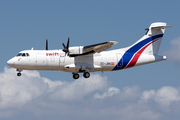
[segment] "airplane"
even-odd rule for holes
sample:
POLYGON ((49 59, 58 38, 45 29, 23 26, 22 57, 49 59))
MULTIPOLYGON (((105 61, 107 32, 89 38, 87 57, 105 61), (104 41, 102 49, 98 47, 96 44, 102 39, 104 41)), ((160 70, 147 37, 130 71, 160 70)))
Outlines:
POLYGON ((68 38, 67 45, 62 43, 64 49, 52 50, 48 50, 48 40, 46 39, 46 50, 33 50, 33 48, 30 50, 25 50, 20 52, 14 57, 7 61, 7 64, 11 67, 16 68, 17 72, 18 70, 17 76, 21 76, 21 72, 24 70, 46 70, 70 72, 73 74, 74 79, 79 79, 79 73, 83 73, 84 78, 90 78, 90 72, 102 71, 112 71, 121 70, 133 67, 151 63, 160 61, 168 59, 164 56, 158 55, 159 48, 166 28, 171 27, 166 25, 168 23, 160 22, 156 22, 151 24, 149 28, 145 29, 147 31, 145 35, 131 46, 119 49, 104 51, 108 49, 113 45, 119 43, 115 41, 111 41, 85 46, 81 46, 69 47, 70 38, 68 38))

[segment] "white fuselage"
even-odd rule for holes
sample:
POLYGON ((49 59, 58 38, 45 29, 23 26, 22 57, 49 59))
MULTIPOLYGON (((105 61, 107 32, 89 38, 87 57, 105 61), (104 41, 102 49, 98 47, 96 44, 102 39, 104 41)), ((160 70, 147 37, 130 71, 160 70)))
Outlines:
POLYGON ((19 69, 28 70, 59 70, 67 72, 78 72, 79 68, 89 69, 90 72, 99 71, 110 71, 115 67, 118 62, 117 54, 114 52, 103 52, 89 55, 83 56, 74 57, 70 57, 67 55, 61 50, 26 50, 24 51, 19 52, 22 53, 27 53, 30 55, 28 56, 16 56, 9 60, 8 63, 11 67, 19 69))
MULTIPOLYGON (((122 65, 126 62, 126 58, 122 58, 125 52, 128 48, 123 48, 125 49, 119 49, 110 51, 106 51, 99 53, 92 54, 84 56, 72 57, 67 56, 62 50, 29 50, 21 51, 20 53, 30 54, 28 55, 30 56, 24 55, 26 56, 16 56, 11 59, 7 62, 11 67, 24 70, 58 70, 62 71, 75 73, 79 72, 80 69, 87 70, 90 72, 101 71, 108 71, 124 69, 127 68, 122 65), (116 69, 113 68, 117 67, 116 68, 116 69)), ((129 66, 132 67, 140 65, 167 59, 165 58, 167 57, 150 55, 145 54, 141 54, 136 64, 137 65, 129 66)))

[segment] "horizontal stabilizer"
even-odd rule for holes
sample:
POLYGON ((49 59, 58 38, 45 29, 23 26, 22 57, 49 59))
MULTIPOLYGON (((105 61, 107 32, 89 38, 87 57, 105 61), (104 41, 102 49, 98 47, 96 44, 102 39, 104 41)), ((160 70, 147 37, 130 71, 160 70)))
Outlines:
POLYGON ((156 27, 150 27, 153 29, 164 29, 169 27, 173 27, 171 26, 158 26, 156 27))
POLYGON ((164 34, 165 28, 171 27, 173 27, 165 24, 167 23, 159 22, 155 22, 157 23, 152 23, 149 28, 145 29, 146 31, 147 29, 146 35, 152 36, 160 34, 164 34))

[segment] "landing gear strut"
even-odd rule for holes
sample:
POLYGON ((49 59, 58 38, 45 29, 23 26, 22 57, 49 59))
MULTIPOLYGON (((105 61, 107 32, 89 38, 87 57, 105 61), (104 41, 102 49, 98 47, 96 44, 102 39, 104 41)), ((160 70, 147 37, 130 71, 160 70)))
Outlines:
POLYGON ((21 71, 24 71, 22 69, 18 69, 16 70, 20 72, 16 74, 18 75, 16 76, 21 76, 21 71))

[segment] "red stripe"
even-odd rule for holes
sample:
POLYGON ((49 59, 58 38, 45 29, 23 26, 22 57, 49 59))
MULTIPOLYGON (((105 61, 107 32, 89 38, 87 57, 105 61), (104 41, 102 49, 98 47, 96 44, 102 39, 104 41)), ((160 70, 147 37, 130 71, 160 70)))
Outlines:
POLYGON ((129 68, 134 66, 142 53, 149 45, 158 40, 160 39, 157 39, 149 43, 136 53, 131 61, 126 68, 129 68))
POLYGON ((126 68, 133 67, 135 65, 141 54, 149 45, 153 43, 154 42, 151 42, 149 43, 136 53, 131 61, 126 68))

